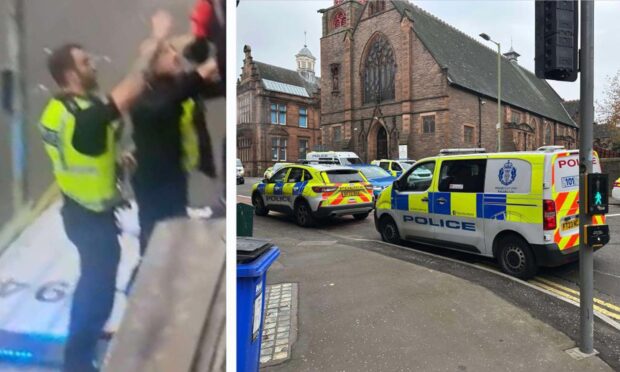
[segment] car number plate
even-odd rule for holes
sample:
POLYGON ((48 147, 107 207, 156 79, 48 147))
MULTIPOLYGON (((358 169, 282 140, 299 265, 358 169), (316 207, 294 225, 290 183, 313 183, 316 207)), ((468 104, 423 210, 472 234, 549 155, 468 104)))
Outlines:
POLYGON ((343 198, 344 197, 358 196, 359 191, 342 191, 343 198))
POLYGON ((579 218, 577 217, 578 218, 573 218, 569 220, 565 221, 561 224, 561 230, 564 231, 565 231, 580 227, 579 226, 579 218))

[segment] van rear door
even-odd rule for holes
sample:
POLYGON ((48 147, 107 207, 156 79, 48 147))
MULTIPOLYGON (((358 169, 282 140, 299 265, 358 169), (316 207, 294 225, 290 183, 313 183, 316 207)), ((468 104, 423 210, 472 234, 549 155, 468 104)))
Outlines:
MULTIPOLYGON (((554 240, 560 250, 565 250, 573 247, 579 244, 579 155, 578 151, 574 151, 554 155, 552 167, 552 194, 556 209, 556 215, 557 227, 554 233, 554 240)), ((597 154, 594 152, 593 161, 593 173, 601 173, 600 161, 597 154)), ((605 217, 597 218, 598 223, 603 223, 605 217)))

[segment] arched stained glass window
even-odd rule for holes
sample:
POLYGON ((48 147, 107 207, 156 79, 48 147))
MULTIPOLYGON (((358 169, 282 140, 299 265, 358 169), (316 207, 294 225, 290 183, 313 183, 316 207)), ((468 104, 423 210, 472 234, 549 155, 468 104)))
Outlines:
POLYGON ((390 100, 395 98, 395 78, 396 66, 394 52, 387 39, 383 36, 377 36, 372 42, 364 63, 363 81, 364 89, 364 103, 380 102, 386 100, 390 100))

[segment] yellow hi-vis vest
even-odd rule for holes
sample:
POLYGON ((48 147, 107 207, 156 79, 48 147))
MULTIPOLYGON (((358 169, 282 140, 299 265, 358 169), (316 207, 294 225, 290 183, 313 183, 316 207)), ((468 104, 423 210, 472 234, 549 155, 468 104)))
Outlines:
POLYGON ((180 132, 182 144, 182 162, 185 169, 188 172, 194 169, 198 166, 200 149, 199 151, 199 142, 195 127, 194 126, 194 113, 196 102, 192 99, 188 99, 182 103, 183 111, 180 122, 180 132))
POLYGON ((107 128, 105 153, 97 156, 89 156, 81 153, 74 148, 72 140, 76 122, 74 113, 92 106, 92 102, 82 98, 74 97, 72 102, 68 101, 68 108, 61 100, 54 98, 48 103, 41 117, 40 125, 45 149, 51 160, 56 181, 61 191, 68 197, 72 199, 87 209, 97 212, 107 211, 120 203, 121 197, 117 184, 116 171, 116 129, 112 122, 107 128))

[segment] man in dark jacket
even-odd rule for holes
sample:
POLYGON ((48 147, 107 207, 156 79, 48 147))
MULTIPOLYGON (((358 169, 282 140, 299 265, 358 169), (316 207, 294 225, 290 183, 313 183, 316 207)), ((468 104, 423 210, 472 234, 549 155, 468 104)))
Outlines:
POLYGON ((214 176, 213 160, 205 157, 205 146, 206 126, 199 96, 208 84, 217 80, 216 75, 200 73, 212 69, 217 62, 211 58, 191 72, 183 72, 181 58, 171 43, 163 43, 159 48, 153 61, 151 69, 153 73, 148 79, 148 87, 131 110, 131 117, 134 128, 133 137, 136 147, 135 156, 137 168, 133 178, 133 187, 138 207, 138 213, 141 230, 140 237, 141 252, 143 254, 155 224, 164 219, 187 216, 188 157, 198 157, 188 163, 201 169, 206 175, 214 176), (188 129, 193 130, 196 138, 188 138, 188 129), (192 128, 187 128, 185 120, 190 120, 192 128), (201 152, 200 142, 204 143, 201 152), (187 144, 189 140, 189 155, 187 144))

